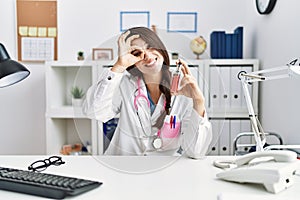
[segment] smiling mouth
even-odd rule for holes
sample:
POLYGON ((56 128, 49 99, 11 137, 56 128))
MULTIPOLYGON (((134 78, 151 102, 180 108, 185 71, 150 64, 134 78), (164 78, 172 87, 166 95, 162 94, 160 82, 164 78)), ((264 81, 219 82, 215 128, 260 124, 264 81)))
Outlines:
POLYGON ((152 60, 151 58, 151 62, 147 63, 146 65, 147 67, 151 67, 156 63, 157 59, 158 58, 156 58, 152 60))

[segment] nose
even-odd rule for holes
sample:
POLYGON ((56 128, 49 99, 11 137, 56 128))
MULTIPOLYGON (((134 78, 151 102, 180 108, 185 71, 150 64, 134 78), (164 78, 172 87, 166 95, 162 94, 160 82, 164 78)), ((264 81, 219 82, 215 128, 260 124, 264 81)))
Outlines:
POLYGON ((145 60, 149 59, 149 54, 147 50, 145 50, 144 53, 144 60, 147 61, 145 60))
POLYGON ((150 58, 151 60, 151 55, 150 51, 146 50, 144 52, 144 61, 146 61, 147 62, 150 58))

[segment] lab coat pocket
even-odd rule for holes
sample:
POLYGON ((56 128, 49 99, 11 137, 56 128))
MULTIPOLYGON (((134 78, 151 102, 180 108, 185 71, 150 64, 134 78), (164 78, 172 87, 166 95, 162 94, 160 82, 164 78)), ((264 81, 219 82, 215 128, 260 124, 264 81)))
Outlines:
POLYGON ((175 138, 179 135, 181 124, 180 122, 175 122, 175 128, 173 123, 172 126, 169 122, 165 122, 161 130, 162 137, 165 138, 175 138))
POLYGON ((166 150, 177 149, 179 146, 179 139, 181 124, 180 122, 176 122, 175 126, 175 128, 173 123, 172 126, 173 124, 172 128, 171 125, 169 122, 165 122, 162 128, 160 133, 161 135, 163 146, 162 145, 162 150, 166 150))

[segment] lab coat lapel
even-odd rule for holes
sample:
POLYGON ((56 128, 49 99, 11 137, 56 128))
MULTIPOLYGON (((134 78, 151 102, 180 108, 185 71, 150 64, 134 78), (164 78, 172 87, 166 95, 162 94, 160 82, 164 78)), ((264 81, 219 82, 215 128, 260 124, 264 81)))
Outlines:
POLYGON ((161 115, 164 110, 164 106, 165 98, 163 94, 161 94, 159 100, 153 113, 151 117, 152 124, 153 126, 156 122, 157 118, 161 115))
MULTIPOLYGON (((143 128, 146 135, 149 136, 152 134, 151 127, 151 112, 147 102, 144 98, 140 98, 137 100, 138 110, 138 114, 140 122, 141 123, 143 127, 140 128, 143 128)), ((140 85, 141 93, 147 97, 147 90, 145 85, 143 81, 141 79, 140 85)), ((135 83, 136 87, 135 96, 137 96, 138 92, 137 78, 136 77, 135 83)), ((133 80, 132 78, 131 80, 133 80)))
MULTIPOLYGON (((152 128, 155 124, 157 120, 164 110, 164 108, 165 98, 163 94, 161 94, 158 102, 154 111, 152 115, 151 114, 150 108, 147 104, 146 101, 140 101, 144 103, 139 104, 138 109, 139 109, 138 112, 143 125, 144 130, 145 128, 146 134, 154 134, 150 132, 155 132, 155 130, 152 131, 152 128)), ((130 80, 135 86, 135 97, 138 93, 138 88, 137 79, 139 78, 131 76, 130 80)), ((146 97, 148 97, 147 92, 147 90, 145 84, 143 80, 142 79, 140 83, 141 91, 146 97)))

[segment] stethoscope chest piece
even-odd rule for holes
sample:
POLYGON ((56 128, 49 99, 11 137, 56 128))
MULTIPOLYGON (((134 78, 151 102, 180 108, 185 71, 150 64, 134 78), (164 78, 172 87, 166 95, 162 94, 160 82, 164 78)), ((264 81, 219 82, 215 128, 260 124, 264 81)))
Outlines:
POLYGON ((155 149, 160 149, 162 146, 162 139, 159 137, 155 137, 152 144, 155 149))

